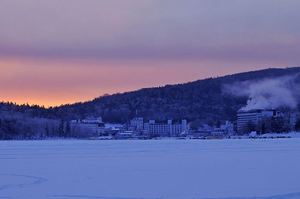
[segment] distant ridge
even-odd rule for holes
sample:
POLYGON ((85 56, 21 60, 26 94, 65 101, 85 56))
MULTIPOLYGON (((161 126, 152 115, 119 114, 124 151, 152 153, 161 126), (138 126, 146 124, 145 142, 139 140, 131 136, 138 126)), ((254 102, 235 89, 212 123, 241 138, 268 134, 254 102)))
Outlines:
POLYGON ((244 81, 253 81, 266 78, 274 78, 282 76, 292 75, 300 73, 300 67, 292 67, 290 68, 271 68, 262 70, 246 72, 214 78, 209 78, 186 83, 153 88, 146 88, 135 91, 104 96, 95 99, 91 101, 56 107, 47 109, 36 106, 35 107, 27 106, 20 106, 4 103, 0 104, 0 111, 4 111, 19 112, 33 116, 39 117, 72 119, 77 118, 82 118, 90 116, 102 116, 105 122, 125 122, 136 116, 140 116, 146 119, 152 118, 157 120, 176 119, 186 118, 190 121, 197 120, 211 124, 219 123, 226 120, 234 120, 236 111, 246 104, 247 97, 235 97, 223 92, 223 85, 244 81))

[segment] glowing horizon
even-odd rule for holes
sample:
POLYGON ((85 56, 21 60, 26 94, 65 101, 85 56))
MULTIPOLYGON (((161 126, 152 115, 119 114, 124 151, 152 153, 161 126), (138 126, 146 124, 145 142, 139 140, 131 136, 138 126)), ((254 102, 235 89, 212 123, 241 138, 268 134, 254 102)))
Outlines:
POLYGON ((201 79, 226 75, 251 70, 264 69, 265 67, 258 68, 248 66, 246 70, 238 64, 234 67, 228 67, 224 66, 223 70, 215 71, 218 67, 220 63, 203 63, 205 67, 199 70, 199 61, 188 61, 186 60, 173 62, 171 61, 145 61, 141 60, 127 61, 110 61, 70 60, 42 60, 19 59, 15 60, 0 60, 0 68, 6 68, 5 73, 0 73, 0 88, 5 95, 3 95, 1 101, 12 102, 19 104, 41 105, 46 107, 57 106, 64 104, 70 104, 78 102, 88 101, 106 94, 112 94, 137 90, 143 88, 163 86, 170 84, 184 83, 201 79), (174 67, 179 68, 174 72, 174 67), (10 89, 6 90, 8 84, 10 89))

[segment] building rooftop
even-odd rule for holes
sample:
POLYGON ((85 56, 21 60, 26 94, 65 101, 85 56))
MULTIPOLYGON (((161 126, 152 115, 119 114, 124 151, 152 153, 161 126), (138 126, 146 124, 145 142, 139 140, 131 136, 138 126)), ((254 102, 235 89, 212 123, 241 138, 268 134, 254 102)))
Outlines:
POLYGON ((274 109, 253 109, 251 110, 246 111, 242 110, 239 110, 238 113, 258 113, 266 111, 277 111, 274 109))

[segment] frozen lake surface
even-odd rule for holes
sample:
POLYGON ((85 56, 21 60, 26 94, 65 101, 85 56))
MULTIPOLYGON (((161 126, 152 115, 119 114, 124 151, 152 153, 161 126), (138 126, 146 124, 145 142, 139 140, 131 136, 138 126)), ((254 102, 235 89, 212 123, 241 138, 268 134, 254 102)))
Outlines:
POLYGON ((222 199, 300 199, 300 139, 272 139, 268 140, 175 140, 129 141, 0 141, 0 199, 149 199, 204 199, 209 198, 222 199))

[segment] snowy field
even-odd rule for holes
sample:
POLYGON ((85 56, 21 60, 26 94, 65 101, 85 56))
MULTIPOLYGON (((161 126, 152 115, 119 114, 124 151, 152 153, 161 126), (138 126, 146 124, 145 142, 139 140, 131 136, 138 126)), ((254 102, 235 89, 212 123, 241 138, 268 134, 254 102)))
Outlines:
POLYGON ((4 141, 0 142, 0 199, 149 199, 204 199, 208 198, 219 199, 300 199, 300 139, 244 140, 169 140, 147 141, 4 141))

